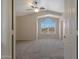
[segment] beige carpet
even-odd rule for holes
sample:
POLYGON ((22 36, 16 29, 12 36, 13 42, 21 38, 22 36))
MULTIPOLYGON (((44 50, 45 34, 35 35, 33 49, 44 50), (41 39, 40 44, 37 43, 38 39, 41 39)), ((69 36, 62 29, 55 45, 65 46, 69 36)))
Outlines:
POLYGON ((48 39, 44 40, 46 39, 39 39, 41 40, 29 41, 17 41, 16 44, 16 59, 64 59, 64 45, 63 41, 59 40, 52 39, 46 40, 48 39))

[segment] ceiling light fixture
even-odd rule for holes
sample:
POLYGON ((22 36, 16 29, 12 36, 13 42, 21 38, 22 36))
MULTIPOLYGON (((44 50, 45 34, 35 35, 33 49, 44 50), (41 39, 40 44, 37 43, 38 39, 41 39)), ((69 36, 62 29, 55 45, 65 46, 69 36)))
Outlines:
POLYGON ((37 8, 34 9, 35 12, 39 12, 40 10, 37 8))

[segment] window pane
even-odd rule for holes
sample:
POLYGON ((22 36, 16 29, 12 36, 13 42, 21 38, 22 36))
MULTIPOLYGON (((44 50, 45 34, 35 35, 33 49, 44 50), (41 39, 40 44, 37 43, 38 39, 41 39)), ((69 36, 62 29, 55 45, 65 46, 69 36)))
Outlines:
POLYGON ((48 33, 55 32, 56 25, 56 21, 52 19, 54 18, 47 17, 42 19, 41 20, 40 24, 41 28, 41 31, 45 33, 48 33))

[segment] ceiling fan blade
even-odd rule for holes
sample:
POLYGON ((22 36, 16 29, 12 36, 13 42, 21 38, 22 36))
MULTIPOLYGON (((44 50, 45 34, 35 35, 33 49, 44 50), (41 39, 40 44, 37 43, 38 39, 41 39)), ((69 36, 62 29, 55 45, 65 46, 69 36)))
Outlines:
POLYGON ((30 6, 33 8, 34 8, 34 6, 30 6))
POLYGON ((25 9, 28 10, 34 10, 32 9, 25 9))
POLYGON ((46 9, 43 7, 39 8, 42 9, 46 9))

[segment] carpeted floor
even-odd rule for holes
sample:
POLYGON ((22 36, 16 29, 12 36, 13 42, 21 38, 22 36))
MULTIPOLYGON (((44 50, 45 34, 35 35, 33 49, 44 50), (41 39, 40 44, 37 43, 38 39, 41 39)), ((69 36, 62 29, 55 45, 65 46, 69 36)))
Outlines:
POLYGON ((46 40, 48 39, 44 40, 46 39, 39 39, 41 40, 29 41, 17 41, 16 44, 16 59, 64 59, 64 45, 63 41, 59 40, 52 39, 46 40))

